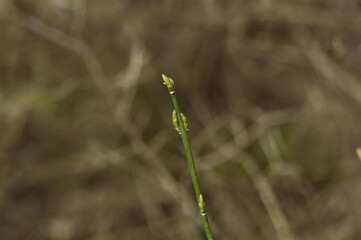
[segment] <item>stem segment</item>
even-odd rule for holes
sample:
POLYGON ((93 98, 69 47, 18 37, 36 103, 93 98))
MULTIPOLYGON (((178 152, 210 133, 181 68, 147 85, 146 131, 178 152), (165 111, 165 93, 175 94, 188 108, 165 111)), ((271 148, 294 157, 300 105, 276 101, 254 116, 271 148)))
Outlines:
POLYGON ((205 204, 200 190, 199 183, 197 175, 196 168, 191 148, 187 130, 183 118, 185 118, 181 114, 175 93, 175 88, 173 80, 169 78, 164 75, 162 75, 165 85, 167 86, 172 99, 177 117, 180 130, 180 133, 184 147, 190 171, 194 189, 202 220, 206 234, 208 240, 212 240, 213 239, 205 208, 205 204))

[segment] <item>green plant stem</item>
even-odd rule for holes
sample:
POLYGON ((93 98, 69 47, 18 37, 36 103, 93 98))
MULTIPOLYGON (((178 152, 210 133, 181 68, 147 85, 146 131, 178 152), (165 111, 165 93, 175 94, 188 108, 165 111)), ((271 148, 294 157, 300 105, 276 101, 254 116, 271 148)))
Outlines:
MULTIPOLYGON (((201 201, 203 201, 203 197, 200 197, 201 195, 197 173, 195 164, 192 152, 188 135, 188 133, 185 127, 181 116, 179 107, 175 93, 174 92, 171 96, 177 116, 179 122, 180 132, 186 155, 187 158, 193 184, 194 190, 196 197, 198 205, 200 206, 204 205, 204 201, 202 204, 201 201)), ((200 211, 202 219, 202 220, 208 240, 212 240, 213 239, 207 215, 204 206, 202 211, 200 207, 200 211)))

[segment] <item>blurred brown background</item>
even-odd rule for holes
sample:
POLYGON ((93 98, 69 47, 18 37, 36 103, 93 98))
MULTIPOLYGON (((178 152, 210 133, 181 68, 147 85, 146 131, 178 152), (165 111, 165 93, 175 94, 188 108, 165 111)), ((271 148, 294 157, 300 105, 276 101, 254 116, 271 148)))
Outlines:
POLYGON ((0 8, 0 239, 57 240, 205 239, 180 138, 171 123, 172 102, 161 80, 161 72, 175 79, 180 107, 188 118, 191 140, 208 213, 216 240, 248 239, 283 240, 361 240, 361 163, 354 152, 361 140, 361 14, 358 1, 320 0, 229 0, 225 1, 205 0, 194 1, 182 0, 103 0, 1 0, 0 8))

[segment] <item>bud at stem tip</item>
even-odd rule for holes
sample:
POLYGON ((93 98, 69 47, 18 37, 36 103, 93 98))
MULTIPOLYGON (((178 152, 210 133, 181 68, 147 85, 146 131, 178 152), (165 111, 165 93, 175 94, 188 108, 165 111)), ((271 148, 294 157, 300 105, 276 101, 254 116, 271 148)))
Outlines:
POLYGON ((172 96, 175 92, 175 87, 174 82, 170 77, 169 79, 166 75, 162 74, 163 82, 163 84, 167 86, 169 92, 172 96))

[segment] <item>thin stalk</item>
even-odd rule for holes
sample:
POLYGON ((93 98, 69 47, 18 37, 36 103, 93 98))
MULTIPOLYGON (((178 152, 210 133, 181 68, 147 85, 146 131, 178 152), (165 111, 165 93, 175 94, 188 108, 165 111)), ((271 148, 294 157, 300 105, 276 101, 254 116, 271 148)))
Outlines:
POLYGON ((208 240, 212 240, 213 239, 207 215, 205 208, 205 203, 202 195, 200 190, 198 178, 195 164, 188 135, 187 124, 185 116, 181 114, 179 106, 177 100, 175 92, 175 88, 174 83, 172 79, 167 77, 163 74, 162 76, 164 81, 164 83, 167 87, 172 99, 174 106, 175 110, 173 114, 173 122, 177 130, 181 136, 187 158, 192 180, 194 190, 199 208, 202 220, 206 234, 208 240))

